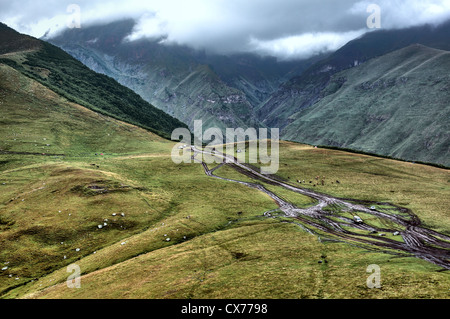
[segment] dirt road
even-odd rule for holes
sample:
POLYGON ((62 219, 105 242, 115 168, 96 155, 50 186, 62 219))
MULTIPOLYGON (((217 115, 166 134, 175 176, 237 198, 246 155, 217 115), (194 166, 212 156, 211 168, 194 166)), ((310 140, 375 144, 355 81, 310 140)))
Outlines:
MULTIPOLYGON (((262 174, 248 165, 239 162, 235 157, 216 151, 207 151, 191 146, 192 158, 202 163, 206 175, 211 177, 242 184, 259 190, 270 196, 277 204, 284 215, 300 222, 310 232, 320 236, 327 234, 342 241, 355 243, 389 253, 420 258, 450 270, 450 236, 423 227, 419 218, 407 208, 401 207, 388 203, 383 203, 341 198, 335 197, 288 184, 275 176, 269 176, 262 174), (318 204, 307 208, 300 208, 278 196, 264 187, 260 182, 280 186, 293 192, 307 196, 316 200, 318 204), (228 165, 240 173, 255 180, 255 183, 226 178, 215 175, 214 171, 224 165, 228 165), (357 215, 359 213, 369 214, 382 220, 385 227, 377 226, 363 221, 359 222, 340 215, 339 212, 346 212, 357 215), (201 153, 217 157, 222 160, 222 164, 210 170, 205 162, 196 158, 201 153), (397 236, 401 236, 402 240, 394 239, 397 236), (384 207, 375 209, 375 205, 384 207), (394 235, 388 238, 385 234, 394 235)), ((269 212, 266 216, 271 217, 269 212)))

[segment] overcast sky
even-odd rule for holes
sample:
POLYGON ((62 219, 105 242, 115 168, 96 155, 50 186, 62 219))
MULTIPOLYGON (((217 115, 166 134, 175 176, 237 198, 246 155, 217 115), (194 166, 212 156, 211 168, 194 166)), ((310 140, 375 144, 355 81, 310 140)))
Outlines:
POLYGON ((155 38, 164 37, 167 44, 174 43, 183 44, 198 48, 204 48, 226 53, 231 52, 250 51, 274 55, 282 59, 305 58, 317 53, 335 50, 351 40, 370 30, 366 21, 375 11, 369 10, 374 3, 380 8, 380 20, 382 29, 402 28, 429 23, 438 24, 450 18, 450 0, 282 0, 129 0, 125 1, 103 0, 49 0, 45 1, 27 0, 16 1, 8 0, 0 0, 0 20, 19 31, 40 38, 49 28, 53 33, 68 27, 68 20, 76 22, 77 11, 68 10, 70 4, 76 4, 80 10, 79 15, 82 28, 94 23, 109 22, 122 18, 135 18, 138 23, 133 33, 128 37, 130 41, 144 37, 155 38))

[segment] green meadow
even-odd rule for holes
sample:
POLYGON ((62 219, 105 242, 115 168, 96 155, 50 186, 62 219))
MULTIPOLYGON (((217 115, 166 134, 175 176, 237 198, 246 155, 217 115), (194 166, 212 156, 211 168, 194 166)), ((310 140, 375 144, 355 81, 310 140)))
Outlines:
MULTIPOLYGON (((1 273, 0 281, 3 298, 446 298, 450 287, 448 272, 442 272, 439 267, 420 259, 387 254, 310 234, 287 218, 265 218, 262 213, 278 208, 267 195, 243 185, 207 177, 199 164, 174 164, 169 156, 174 143, 161 142, 157 148, 151 146, 140 154, 60 158, 56 160, 47 157, 3 155, 1 160, 10 162, 9 168, 2 171, 0 178, 7 185, 1 185, 1 263, 8 262, 9 269, 1 273), (381 266, 382 289, 368 289, 366 283, 369 274, 366 270, 371 263, 381 266), (80 290, 67 288, 67 266, 76 263, 82 271, 80 290), (100 168, 91 166, 91 162, 99 163, 100 168), (107 225, 99 229, 106 219, 107 225)), ((318 173, 341 182, 308 187, 346 197, 383 200, 408 206, 432 228, 448 234, 450 228, 445 217, 446 196, 438 195, 448 192, 448 171, 432 167, 411 168, 405 163, 382 159, 373 165, 374 158, 330 150, 319 150, 291 143, 281 143, 281 161, 287 163, 280 171, 280 177, 308 176, 312 179, 318 173), (385 179, 367 177, 368 171, 374 174, 380 166, 394 179, 386 185, 385 179), (415 189, 416 181, 431 175, 434 179, 422 193, 415 189), (366 167, 362 173, 342 159, 355 162, 355 167, 366 167), (344 165, 338 166, 327 163, 333 157, 344 165), (308 161, 292 161, 292 158, 308 158, 308 161), (436 214, 445 218, 435 219, 436 214), (320 166, 310 166, 314 162, 320 166)), ((305 207, 315 204, 305 196, 280 192, 275 185, 263 185, 285 199, 305 207)), ((224 165, 215 171, 227 177, 239 178, 224 165)))

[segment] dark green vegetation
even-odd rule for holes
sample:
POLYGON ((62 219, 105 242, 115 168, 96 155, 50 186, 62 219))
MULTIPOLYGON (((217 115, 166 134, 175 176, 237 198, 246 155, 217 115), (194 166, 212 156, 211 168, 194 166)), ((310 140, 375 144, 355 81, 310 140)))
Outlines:
MULTIPOLYGON (((163 139, 153 135, 151 136, 143 129, 117 121, 71 102, 7 65, 0 64, 0 105, 2 111, 0 117, 0 153, 24 155, 28 153, 49 155, 88 156, 95 154, 133 153, 145 146, 149 138, 156 142, 163 139)), ((6 162, 3 168, 8 167, 6 162)))
POLYGON ((26 51, 35 50, 41 47, 42 42, 32 37, 25 35, 20 35, 14 30, 8 27, 4 24, 0 22, 0 54, 10 53, 11 52, 26 51))
MULTIPOLYGON (((149 104, 133 91, 120 85, 112 78, 94 72, 56 46, 42 41, 32 40, 31 43, 36 43, 37 48, 31 52, 25 52, 19 57, 8 54, 1 57, 0 62, 7 64, 31 78, 39 82, 70 101, 82 105, 105 115, 111 116, 124 121, 138 125, 166 137, 170 137, 171 132, 177 127, 187 127, 182 123, 149 104)), ((8 45, 4 47, 2 42, 0 51, 11 50, 7 53, 22 51, 22 43, 29 38, 10 29, 4 25, 0 25, 0 33, 9 33, 8 45)))

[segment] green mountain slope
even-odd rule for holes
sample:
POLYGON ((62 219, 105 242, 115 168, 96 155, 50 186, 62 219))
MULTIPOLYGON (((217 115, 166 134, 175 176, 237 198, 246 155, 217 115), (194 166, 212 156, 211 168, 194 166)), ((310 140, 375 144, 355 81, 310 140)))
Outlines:
POLYGON ((450 77, 448 73, 450 66, 450 52, 433 49, 418 45, 413 45, 367 62, 351 69, 343 71, 332 76, 328 84, 320 93, 323 97, 319 102, 298 112, 290 117, 291 123, 283 130, 283 136, 287 139, 310 143, 343 147, 405 159, 450 165, 450 125, 448 120, 450 116, 450 77))
POLYGON ((169 138, 173 129, 180 127, 186 127, 186 125, 161 111, 145 101, 133 91, 119 84, 111 78, 94 72, 62 50, 48 43, 34 39, 30 43, 36 49, 24 51, 27 47, 22 44, 27 42, 30 38, 16 32, 2 24, 0 28, 0 34, 7 34, 9 38, 8 42, 0 42, 0 51, 5 52, 0 58, 0 62, 10 66, 41 83, 69 100, 106 115, 114 117, 140 126, 169 138), (11 52, 23 51, 22 53, 11 55, 11 52))
MULTIPOLYGON (((129 156, 138 153, 170 153, 171 142, 147 130, 95 112, 71 101, 6 64, 0 63, 0 254, 0 299, 5 292, 29 282, 76 261, 76 248, 81 247, 87 251, 111 244, 134 233, 139 229, 146 226, 155 216, 142 216, 137 219, 132 217, 117 224, 112 223, 110 231, 99 233, 97 227, 106 217, 110 217, 112 209, 144 209, 148 206, 142 198, 149 195, 149 190, 140 189, 129 180, 121 178, 119 173, 110 173, 104 166, 104 159, 118 154, 129 156)), ((10 54, 10 59, 24 59, 22 53, 10 54)))
POLYGON ((445 50, 450 50, 448 35, 450 31, 450 21, 436 27, 428 25, 396 30, 378 30, 367 33, 357 39, 353 40, 326 58, 319 61, 311 66, 300 75, 293 77, 285 83, 263 103, 256 110, 259 119, 268 126, 283 128, 293 120, 289 117, 303 108, 311 106, 323 97, 321 92, 328 84, 332 75, 343 70, 351 68, 363 63, 373 58, 378 57, 413 44, 417 43, 434 48, 445 50))
POLYGON ((149 141, 164 143, 164 139, 143 129, 119 121, 107 116, 92 111, 78 104, 69 101, 38 82, 24 75, 10 66, 0 63, 0 106, 1 110, 0 121, 0 153, 15 154, 32 154, 84 156, 99 153, 116 154, 133 153, 147 146, 149 141))

